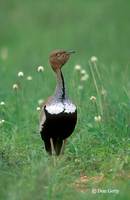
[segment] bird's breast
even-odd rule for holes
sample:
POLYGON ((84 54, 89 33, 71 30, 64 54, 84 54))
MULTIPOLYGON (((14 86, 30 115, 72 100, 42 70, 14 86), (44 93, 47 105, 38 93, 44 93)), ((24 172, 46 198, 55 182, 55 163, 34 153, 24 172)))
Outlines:
POLYGON ((49 104, 51 105, 46 105, 46 108, 44 109, 46 109, 48 113, 53 114, 58 114, 63 112, 66 113, 74 113, 76 111, 76 107, 72 102, 68 101, 63 101, 65 102, 56 102, 49 104))

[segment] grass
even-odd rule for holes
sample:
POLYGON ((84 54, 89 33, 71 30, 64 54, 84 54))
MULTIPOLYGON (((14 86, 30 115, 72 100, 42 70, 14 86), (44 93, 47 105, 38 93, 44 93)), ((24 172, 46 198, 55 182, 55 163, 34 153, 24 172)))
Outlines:
POLYGON ((130 100, 129 67, 129 37, 130 33, 129 20, 130 15, 128 8, 129 1, 114 0, 106 1, 101 0, 85 1, 86 0, 46 1, 24 1, 9 0, 0 2, 0 22, 1 22, 0 35, 0 102, 4 101, 6 105, 0 105, 0 120, 5 120, 5 122, 0 124, 0 199, 19 200, 34 199, 39 200, 43 199, 64 200, 75 199, 79 200, 94 199, 129 199, 130 171, 130 113, 129 104, 130 100), (63 70, 69 95, 77 105, 78 109, 78 124, 73 134, 68 140, 64 155, 56 159, 56 166, 54 166, 53 159, 47 155, 43 148, 43 144, 38 131, 39 120, 38 99, 44 99, 53 93, 55 86, 55 78, 48 64, 48 55, 50 51, 58 48, 73 49, 77 52, 64 67, 63 70), (81 72, 74 69, 75 64, 80 64, 90 78, 81 82, 81 72), (44 72, 37 72, 37 66, 42 65, 46 68, 44 72), (93 64, 90 60, 93 55, 97 55, 98 61, 93 64), (19 86, 18 90, 13 90, 12 87, 16 82, 19 86), (17 77, 19 71, 24 71, 24 77, 17 77), (101 115, 101 121, 95 121, 94 118, 101 115), (98 193, 98 189, 103 190, 107 190, 107 193, 98 193), (97 101, 91 101, 90 96, 95 96, 97 101), (32 76, 32 80, 27 80, 26 76, 32 76), (97 193, 93 194, 92 189, 97 189, 97 193), (117 190, 118 195, 114 190, 117 190))

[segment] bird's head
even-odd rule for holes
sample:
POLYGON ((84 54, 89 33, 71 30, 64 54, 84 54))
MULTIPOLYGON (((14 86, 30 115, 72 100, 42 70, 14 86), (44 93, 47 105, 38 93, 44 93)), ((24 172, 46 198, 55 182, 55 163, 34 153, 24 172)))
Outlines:
POLYGON ((61 69, 63 65, 67 62, 71 54, 75 52, 76 51, 71 50, 73 51, 58 50, 53 51, 50 55, 49 60, 49 61, 53 70, 56 71, 59 69, 61 69))

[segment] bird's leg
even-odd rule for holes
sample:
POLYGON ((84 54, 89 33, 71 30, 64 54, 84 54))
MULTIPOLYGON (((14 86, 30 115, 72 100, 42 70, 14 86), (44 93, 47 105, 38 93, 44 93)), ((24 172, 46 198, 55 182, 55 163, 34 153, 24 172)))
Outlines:
POLYGON ((52 155, 56 155, 54 147, 53 140, 54 139, 50 138, 51 150, 52 155))
POLYGON ((60 155, 64 153, 65 145, 67 140, 65 140, 67 139, 63 140, 62 147, 61 148, 60 155))
POLYGON ((54 166, 56 166, 56 161, 55 157, 56 153, 54 147, 53 139, 51 138, 50 137, 51 149, 51 154, 52 152, 54 166))

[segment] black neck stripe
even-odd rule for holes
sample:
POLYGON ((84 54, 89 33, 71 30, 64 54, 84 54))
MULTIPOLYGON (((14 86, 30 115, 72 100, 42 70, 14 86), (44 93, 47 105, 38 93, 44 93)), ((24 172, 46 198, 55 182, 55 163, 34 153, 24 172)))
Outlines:
POLYGON ((65 97, 65 87, 64 78, 62 72, 61 73, 62 85, 62 99, 66 98, 65 97))

